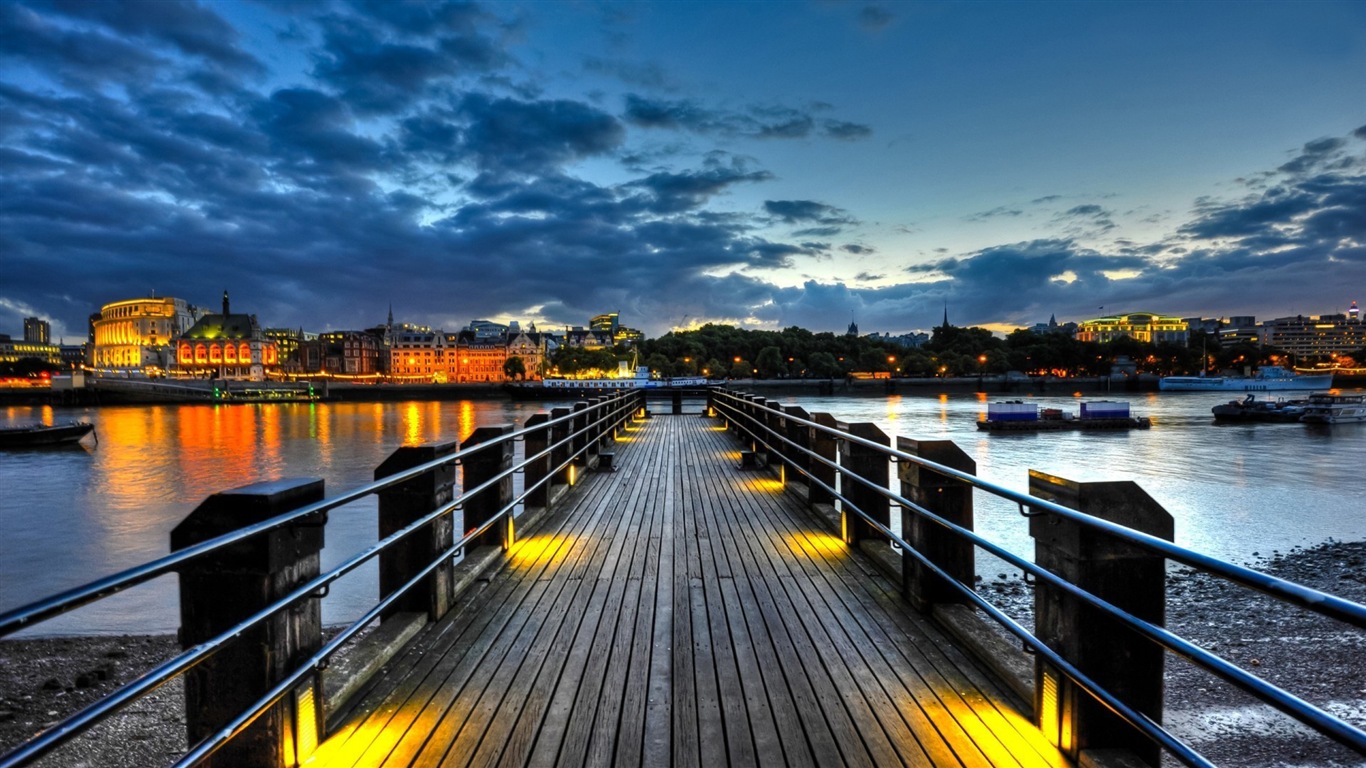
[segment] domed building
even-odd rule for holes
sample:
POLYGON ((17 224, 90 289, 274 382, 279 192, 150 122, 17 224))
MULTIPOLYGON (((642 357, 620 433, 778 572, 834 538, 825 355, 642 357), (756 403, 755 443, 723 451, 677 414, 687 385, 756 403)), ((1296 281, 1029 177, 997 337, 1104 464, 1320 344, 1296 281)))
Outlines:
POLYGON ((205 314, 176 341, 176 361, 180 374, 185 375, 252 381, 264 381, 266 368, 278 366, 278 349, 275 341, 265 336, 254 315, 230 313, 229 296, 226 290, 223 296, 222 314, 205 314))

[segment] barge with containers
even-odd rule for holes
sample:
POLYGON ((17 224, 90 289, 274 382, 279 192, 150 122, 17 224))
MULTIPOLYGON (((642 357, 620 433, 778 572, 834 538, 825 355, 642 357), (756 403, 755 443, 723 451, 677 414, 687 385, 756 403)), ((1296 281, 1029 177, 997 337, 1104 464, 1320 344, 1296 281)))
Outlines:
POLYGON ((1151 426, 1150 418, 1131 416, 1128 403, 1113 401, 1093 401, 1080 403, 1080 417, 1058 408, 1041 408, 1035 403, 1015 400, 990 403, 986 417, 976 423, 979 430, 997 432, 1048 431, 1079 429, 1084 430, 1113 430, 1146 429, 1151 426))

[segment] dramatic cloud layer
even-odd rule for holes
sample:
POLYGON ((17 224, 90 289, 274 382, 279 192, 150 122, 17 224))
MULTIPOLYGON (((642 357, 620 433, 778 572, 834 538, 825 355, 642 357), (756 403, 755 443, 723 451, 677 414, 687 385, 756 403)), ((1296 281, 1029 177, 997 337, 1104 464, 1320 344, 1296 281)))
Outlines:
MULTIPOLYGON (((0 333, 18 333, 24 316, 50 317, 59 336, 82 338, 87 316, 105 302, 157 293, 211 306, 224 289, 266 325, 319 330, 373 326, 393 304, 396 319, 455 329, 477 317, 509 317, 562 327, 608 309, 655 335, 684 319, 834 329, 854 314, 864 329, 903 330, 930 325, 947 302, 955 322, 1029 324, 1049 314, 1077 318, 1101 306, 1197 313, 1243 312, 1247 302, 1291 294, 1310 296, 1366 279, 1366 129, 1312 140, 1273 170, 1244 178, 1240 191, 1224 199, 1200 199, 1170 234, 1140 241, 1113 239, 1124 211, 1102 198, 1055 194, 952 217, 974 228, 1023 222, 1044 230, 1017 243, 946 253, 931 244, 902 251, 878 239, 888 232, 915 233, 907 223, 875 221, 847 180, 835 193, 818 177, 803 185, 799 165, 773 166, 768 150, 816 157, 870 144, 882 128, 840 114, 840 106, 755 91, 747 103, 714 98, 657 63, 584 55, 577 65, 595 87, 556 88, 523 41, 538 9, 458 3, 347 2, 264 6, 162 1, 113 4, 33 1, 0 8, 0 255, 0 333)), ((873 5, 843 10, 856 33, 875 40, 902 26, 891 12, 873 5)))

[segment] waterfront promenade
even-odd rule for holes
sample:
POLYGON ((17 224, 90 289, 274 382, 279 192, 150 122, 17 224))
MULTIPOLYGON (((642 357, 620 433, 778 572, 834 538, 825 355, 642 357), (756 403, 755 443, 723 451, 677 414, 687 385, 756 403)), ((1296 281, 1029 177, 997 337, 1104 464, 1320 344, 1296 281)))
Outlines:
POLYGON ((319 748, 314 765, 586 765, 1041 766, 1067 763, 1032 724, 1025 705, 960 651, 937 627, 907 608, 893 583, 829 532, 771 474, 741 471, 736 443, 715 421, 688 417, 661 417, 637 422, 617 442, 615 474, 583 483, 540 529, 518 542, 500 568, 389 665, 390 673, 336 720, 334 734, 319 748))

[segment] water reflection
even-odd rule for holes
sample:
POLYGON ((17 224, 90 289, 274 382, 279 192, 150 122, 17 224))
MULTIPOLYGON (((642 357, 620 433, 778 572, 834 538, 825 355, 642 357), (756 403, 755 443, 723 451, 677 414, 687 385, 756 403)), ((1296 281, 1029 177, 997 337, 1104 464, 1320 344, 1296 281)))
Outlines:
MULTIPOLYGON (((112 407, 89 409, 16 406, 0 410, 4 424, 82 420, 95 422, 99 443, 74 451, 0 452, 0 523, 8 533, 0 539, 0 611, 167 554, 170 530, 210 494, 249 484, 288 477, 322 477, 329 495, 369 482, 375 468, 398 446, 466 437, 477 425, 515 422, 539 409, 534 405, 494 402, 342 403, 112 407)), ((42 633, 98 631, 172 631, 175 627, 175 579, 167 578, 42 626, 42 633)), ((325 567, 375 540, 376 503, 369 498, 334 513, 326 534, 325 567)), ((354 586, 336 589, 323 607, 326 620, 342 620, 372 596, 374 577, 358 571, 354 586)))

